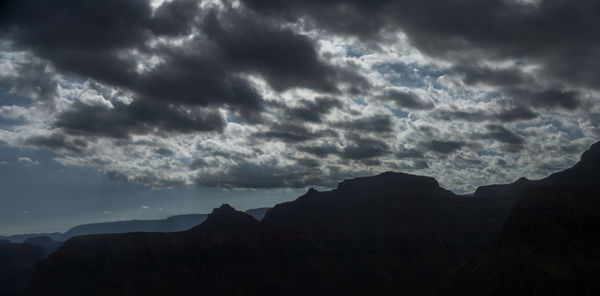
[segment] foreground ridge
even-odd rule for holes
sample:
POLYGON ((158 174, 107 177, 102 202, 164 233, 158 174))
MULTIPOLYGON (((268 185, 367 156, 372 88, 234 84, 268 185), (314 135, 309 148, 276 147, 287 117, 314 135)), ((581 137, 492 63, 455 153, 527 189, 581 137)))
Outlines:
POLYGON ((334 190, 322 192, 312 189, 294 201, 280 204, 269 210, 261 222, 225 204, 214 210, 203 223, 188 231, 173 233, 139 233, 81 236, 69 240, 57 251, 39 264, 35 273, 30 295, 187 295, 191 294, 248 295, 370 295, 374 294, 393 295, 505 295, 585 293, 597 292, 600 272, 600 234, 599 145, 595 144, 583 154, 581 161, 571 168, 540 180, 520 179, 510 184, 488 186, 478 189, 474 197, 463 197, 441 188, 434 178, 389 172, 374 176, 344 180, 334 190))

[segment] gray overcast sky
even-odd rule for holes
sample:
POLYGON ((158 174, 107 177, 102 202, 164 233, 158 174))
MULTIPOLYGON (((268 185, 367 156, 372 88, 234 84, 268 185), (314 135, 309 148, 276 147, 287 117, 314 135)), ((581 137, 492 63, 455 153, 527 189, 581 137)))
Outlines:
POLYGON ((178 213, 205 212, 226 201, 241 209, 263 206, 294 198, 310 187, 331 188, 342 179, 393 170, 435 176, 444 187, 459 193, 471 192, 479 185, 514 181, 519 177, 538 178, 576 163, 580 153, 600 138, 600 51, 600 4, 596 1, 523 0, 457 1, 433 0, 409 1, 214 0, 208 1, 113 0, 93 1, 65 0, 9 0, 0 2, 0 234, 60 230, 85 222, 143 218, 161 218, 178 213))

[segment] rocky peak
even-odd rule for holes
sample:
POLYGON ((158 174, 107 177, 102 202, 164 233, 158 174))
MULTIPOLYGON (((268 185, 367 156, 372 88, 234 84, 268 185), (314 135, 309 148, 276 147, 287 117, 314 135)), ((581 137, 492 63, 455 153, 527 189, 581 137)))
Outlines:
POLYGON ((339 184, 336 191, 340 193, 348 194, 358 196, 391 197, 420 196, 438 196, 438 194, 447 195, 453 195, 452 193, 441 188, 435 178, 408 174, 404 173, 386 172, 375 176, 351 179, 345 180, 339 184))
POLYGON ((238 232, 255 229, 260 223, 250 215, 246 213, 236 210, 228 204, 222 204, 219 208, 215 208, 203 223, 193 228, 192 231, 211 232, 238 232))

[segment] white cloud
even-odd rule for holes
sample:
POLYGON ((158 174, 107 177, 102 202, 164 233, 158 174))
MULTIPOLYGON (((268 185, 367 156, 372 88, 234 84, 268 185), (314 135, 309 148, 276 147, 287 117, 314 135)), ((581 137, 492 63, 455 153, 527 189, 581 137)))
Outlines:
POLYGON ((20 163, 22 163, 32 165, 38 165, 39 163, 39 161, 30 159, 29 157, 19 157, 17 161, 20 163))

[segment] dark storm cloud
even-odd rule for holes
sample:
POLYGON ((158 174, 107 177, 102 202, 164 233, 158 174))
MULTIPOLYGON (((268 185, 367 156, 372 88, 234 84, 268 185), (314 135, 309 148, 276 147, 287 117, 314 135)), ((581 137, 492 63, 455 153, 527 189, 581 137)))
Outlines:
POLYGON ((488 124, 486 127, 487 132, 474 135, 478 138, 483 139, 491 139, 498 142, 504 144, 503 148, 510 152, 516 152, 522 150, 524 145, 526 142, 525 138, 511 131, 500 125, 492 124, 488 124))
MULTIPOLYGON (((455 1, 435 0, 413 1, 395 1, 389 0, 369 1, 357 0, 351 1, 337 0, 316 2, 308 0, 292 1, 258 0, 243 0, 248 6, 264 14, 275 17, 282 16, 283 20, 301 18, 311 25, 340 34, 357 36, 367 41, 380 39, 383 32, 400 30, 407 34, 409 41, 425 54, 446 59, 459 66, 454 69, 463 74, 468 83, 482 83, 499 87, 501 91, 505 91, 504 87, 525 84, 531 80, 554 80, 580 87, 599 89, 598 78, 600 71, 600 53, 596 49, 600 44, 600 24, 596 21, 600 11, 600 2, 593 0, 574 1, 562 0, 546 0, 533 3, 505 0, 477 1, 463 0, 455 1), (515 61, 517 67, 531 65, 538 66, 534 79, 517 70, 500 70, 482 66, 480 62, 507 61, 515 61)), ((550 96, 560 101, 553 107, 573 108, 572 96, 550 96)))
POLYGON ((364 79, 343 69, 331 66, 320 60, 311 40, 290 30, 262 20, 249 14, 209 11, 198 28, 206 35, 199 35, 183 48, 160 48, 160 54, 164 61, 151 71, 141 75, 133 86, 128 87, 145 96, 161 100, 177 101, 189 104, 210 105, 220 105, 225 104, 235 109, 258 111, 262 109, 263 99, 246 80, 240 78, 240 74, 257 74, 264 77, 272 88, 281 91, 296 87, 305 87, 323 91, 336 92, 338 82, 354 83, 358 80, 364 81, 364 79))
POLYGON ((199 2, 195 0, 180 0, 174 1, 165 2, 154 11, 153 17, 153 21, 150 26, 155 34, 162 35, 177 35, 190 33, 192 31, 195 21, 198 16, 199 10, 198 6, 199 2))
POLYGON ((290 119, 294 120, 298 120, 318 123, 322 121, 322 117, 330 112, 334 108, 340 107, 342 104, 339 100, 332 98, 318 98, 314 100, 316 101, 302 100, 300 102, 300 106, 294 107, 284 108, 285 116, 290 119))
MULTIPOLYGON (((0 13, 0 38, 10 40, 14 48, 30 50, 37 56, 49 61, 60 73, 81 77, 133 92, 137 106, 119 108, 102 112, 81 108, 60 114, 57 126, 64 127, 67 132, 75 131, 122 137, 131 132, 149 131, 153 123, 157 129, 183 131, 208 131, 221 129, 223 124, 220 116, 206 116, 199 120, 180 120, 183 114, 174 114, 174 109, 195 105, 205 107, 226 107, 248 123, 261 123, 264 109, 264 99, 243 75, 252 74, 262 76, 274 90, 283 91, 293 88, 307 88, 323 92, 338 93, 341 85, 369 89, 368 81, 351 69, 332 65, 321 59, 313 41, 305 35, 297 33, 271 20, 257 16, 249 10, 228 8, 223 10, 201 9, 198 1, 178 0, 165 2, 153 12, 148 0, 121 1, 115 0, 83 2, 74 0, 46 1, 25 0, 21 1, 3 1, 0 13), (90 113, 97 123, 109 118, 125 124, 123 129, 112 131, 95 123, 85 123, 77 121, 84 116, 74 112, 90 113), (199 33, 179 47, 166 43, 150 45, 157 38, 172 38, 184 36, 192 32, 199 33), (159 63, 139 72, 140 61, 147 62, 151 56, 159 57, 159 63), (168 105, 170 110, 164 114, 153 112, 158 118, 148 118, 141 109, 157 110, 168 105), (122 117, 133 112, 132 119, 144 119, 136 123, 122 117), (71 122, 83 123, 81 128, 75 127, 71 122), (167 123, 175 118, 177 122, 173 125, 167 123), (190 127, 182 126, 186 121, 190 127), (208 119, 216 120, 209 124, 208 119)), ((51 96, 53 84, 35 83, 49 87, 43 92, 51 96)), ((294 110, 302 117, 301 110, 294 110)))
POLYGON ((517 69, 492 69, 470 64, 471 65, 460 64, 453 68, 454 71, 462 75, 465 82, 471 84, 477 84, 481 83, 501 87, 513 87, 527 83, 533 83, 534 80, 517 69))
POLYGON ((324 158, 330 155, 333 155, 339 153, 339 149, 336 147, 337 146, 324 144, 325 145, 311 146, 298 146, 296 149, 299 151, 314 155, 315 156, 320 158, 324 158))
POLYGON ((196 184, 206 186, 218 186, 234 188, 300 188, 311 185, 318 185, 323 184, 323 180, 318 177, 321 172, 315 168, 300 166, 290 166, 282 165, 275 161, 263 163, 259 163, 243 162, 231 167, 224 172, 218 172, 200 176, 196 180, 196 184))
POLYGON ((142 44, 152 36, 150 28, 152 11, 146 0, 122 1, 115 0, 82 2, 73 0, 47 1, 24 0, 26 1, 5 1, 0 18, 0 35, 14 42, 16 46, 32 50, 41 57, 51 60, 57 68, 83 76, 118 84, 132 83, 134 77, 128 73, 133 71, 135 65, 130 60, 119 55, 117 51, 135 47, 142 44))
POLYGON ((132 177, 124 173, 112 170, 108 170, 104 172, 109 179, 119 181, 125 181, 134 183, 145 184, 152 184, 153 188, 171 188, 175 187, 184 186, 186 183, 181 180, 166 179, 162 177, 157 175, 150 171, 145 172, 145 174, 132 177))
POLYGON ((72 134, 87 135, 94 135, 118 138, 128 138, 130 134, 143 134, 151 132, 168 132, 183 133, 197 131, 221 131, 225 125, 225 121, 222 115, 216 111, 173 105, 168 105, 156 102, 148 104, 144 101, 136 101, 128 105, 118 102, 114 103, 114 109, 96 106, 90 106, 79 103, 70 109, 60 114, 55 122, 56 126, 72 134))
POLYGON ((338 156, 344 159, 349 159, 360 160, 372 158, 382 156, 388 154, 390 151, 390 146, 383 141, 377 139, 365 137, 360 136, 356 134, 347 134, 346 139, 350 140, 350 143, 344 147, 341 151, 337 152, 338 156))
POLYGON ((84 140, 75 138, 76 139, 70 139, 65 135, 61 133, 55 133, 45 136, 34 136, 26 139, 25 142, 26 144, 42 148, 46 148, 51 150, 60 151, 65 151, 79 153, 83 152, 87 146, 87 144, 84 140))
POLYGON ((4 87, 12 89, 23 96, 42 101, 50 102, 56 98, 59 94, 59 84, 54 74, 46 72, 47 63, 39 61, 29 61, 29 62, 18 64, 13 74, 18 74, 20 75, 10 77, 0 78, 0 87, 4 87))
POLYGON ((189 164, 189 169, 191 170, 195 170, 209 166, 208 165, 208 164, 205 160, 201 159, 193 159, 189 164))
POLYGON ((524 106, 520 105, 515 107, 503 110, 495 115, 495 118, 503 122, 510 122, 522 120, 530 120, 538 117, 539 114, 524 106))
POLYGON ((421 99, 418 95, 412 92, 407 92, 396 90, 387 90, 381 99, 386 100, 393 101, 398 107, 402 107, 407 109, 422 110, 430 109, 434 108, 434 103, 429 100, 425 100, 421 99))
POLYGON ((287 143, 291 143, 302 142, 328 136, 336 136, 335 132, 328 130, 312 130, 303 125, 299 124, 287 123, 276 123, 271 126, 267 131, 254 133, 253 136, 264 139, 269 140, 277 140, 282 141, 287 143))
POLYGON ((312 158, 299 158, 295 159, 295 161, 299 166, 313 168, 317 168, 321 166, 321 162, 319 160, 312 158))
POLYGON ((383 1, 365 1, 361 0, 355 1, 288 1, 266 0, 244 0, 243 2, 255 10, 273 16, 278 16, 287 19, 293 19, 303 17, 307 17, 317 24, 312 24, 331 31, 352 35, 357 35, 363 38, 377 38, 377 33, 385 24, 387 20, 383 17, 372 17, 381 12, 383 1))
POLYGON ((525 74, 520 70, 516 69, 491 69, 474 65, 460 65, 453 68, 455 71, 463 75, 463 81, 469 84, 484 84, 498 87, 506 94, 508 99, 521 104, 526 103, 534 107, 541 108, 562 108, 568 110, 573 110, 579 107, 580 103, 576 92, 566 90, 549 88, 544 90, 543 87, 538 87, 535 80, 531 75, 525 74), (532 87, 543 90, 535 91, 531 91, 532 87))
POLYGON ((427 143, 423 143, 422 146, 427 149, 434 152, 442 154, 449 154, 454 152, 460 149, 465 146, 466 146, 466 143, 458 141, 448 141, 434 140, 432 141, 427 143))
POLYGON ((413 169, 425 169, 429 167, 429 165, 426 161, 422 160, 418 160, 413 162, 413 169))
POLYGON ((525 142, 524 138, 508 130, 502 126, 498 125, 491 124, 486 126, 488 133, 485 134, 485 136, 500 142, 513 145, 523 145, 525 142))
POLYGON ((506 108, 496 112, 489 110, 480 109, 478 110, 469 110, 469 111, 453 109, 443 109, 437 110, 431 113, 434 118, 445 121, 451 121, 458 120, 472 122, 494 121, 509 122, 531 120, 537 118, 539 114, 522 105, 518 105, 518 106, 506 108))
POLYGON ((174 155, 174 152, 171 150, 167 148, 161 147, 162 148, 155 149, 154 152, 155 153, 162 156, 166 157, 170 157, 174 155))
POLYGON ((303 87, 328 92, 338 92, 337 82, 342 81, 353 84, 365 84, 367 80, 347 70, 334 67, 320 61, 313 43, 308 37, 294 33, 291 29, 281 28, 278 24, 274 24, 253 16, 234 13, 225 13, 219 19, 214 11, 205 18, 202 27, 208 38, 212 40, 230 63, 244 71, 262 74, 276 91, 281 91, 296 87, 303 87))
POLYGON ((385 115, 375 115, 369 117, 361 118, 348 121, 340 122, 333 123, 333 127, 334 126, 341 128, 347 131, 356 132, 390 133, 393 129, 393 122, 389 116, 385 115))
POLYGON ((531 97, 532 105, 540 107, 560 107, 566 110, 574 110, 580 106, 577 93, 573 91, 567 91, 561 90, 551 89, 545 91, 534 93, 528 94, 524 94, 531 97))
POLYGON ((405 149, 407 148, 400 148, 398 152, 395 153, 396 157, 399 158, 422 158, 423 156, 423 151, 420 150, 415 148, 405 149))
POLYGON ((389 154, 391 150, 389 145, 383 141, 374 138, 361 136, 354 133, 349 133, 345 135, 347 142, 343 147, 338 147, 333 145, 325 144, 313 146, 306 145, 295 147, 298 151, 310 154, 320 158, 324 158, 330 155, 334 155, 342 159, 349 160, 362 160, 360 161, 371 159, 389 154))
POLYGON ((460 110, 455 110, 440 109, 430 114, 438 120, 449 121, 459 120, 473 122, 479 122, 491 119, 490 118, 485 110, 466 111, 460 110))

